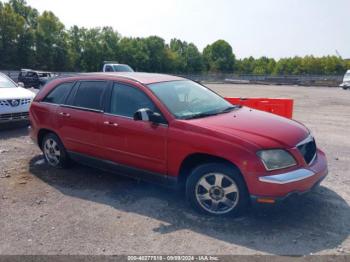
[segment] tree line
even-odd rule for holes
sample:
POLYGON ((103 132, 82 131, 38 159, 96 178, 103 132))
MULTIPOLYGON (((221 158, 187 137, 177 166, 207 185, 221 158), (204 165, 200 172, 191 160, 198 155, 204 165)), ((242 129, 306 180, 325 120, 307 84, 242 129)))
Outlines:
POLYGON ((337 56, 316 57, 312 56, 285 58, 277 60, 266 57, 256 59, 252 57, 241 59, 236 58, 229 43, 223 40, 219 40, 206 46, 201 53, 195 45, 178 39, 173 39, 167 44, 164 39, 157 36, 152 36, 143 38, 137 37, 123 37, 111 27, 95 28, 87 28, 75 26, 67 29, 53 12, 45 11, 41 13, 27 4, 25 0, 11 0, 6 3, 0 2, 0 69, 15 70, 22 68, 31 68, 54 71, 101 71, 103 60, 111 60, 130 65, 137 71, 174 73, 182 74, 219 73, 252 74, 290 75, 314 74, 340 75, 350 68, 350 63, 337 56))

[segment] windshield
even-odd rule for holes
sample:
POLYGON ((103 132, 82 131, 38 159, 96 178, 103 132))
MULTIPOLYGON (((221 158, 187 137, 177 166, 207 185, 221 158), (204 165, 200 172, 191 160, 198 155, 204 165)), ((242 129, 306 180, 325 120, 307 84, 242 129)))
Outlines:
POLYGON ((114 71, 117 72, 134 72, 132 68, 130 66, 126 65, 113 65, 114 71))
POLYGON ((5 76, 0 74, 0 88, 13 88, 17 87, 15 83, 10 80, 10 79, 5 76))
POLYGON ((201 85, 189 80, 185 80, 181 81, 174 81, 157 83, 148 85, 149 87, 175 117, 181 119, 190 119, 204 117, 221 113, 229 112, 235 108, 234 106, 218 95, 201 85))

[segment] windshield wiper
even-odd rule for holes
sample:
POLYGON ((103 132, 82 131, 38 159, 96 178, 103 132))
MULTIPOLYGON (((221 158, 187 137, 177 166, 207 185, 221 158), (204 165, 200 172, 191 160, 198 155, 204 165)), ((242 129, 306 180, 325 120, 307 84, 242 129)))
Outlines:
POLYGON ((240 108, 240 106, 238 105, 234 105, 236 106, 229 106, 218 112, 216 113, 218 114, 230 112, 235 109, 240 108))
POLYGON ((230 106, 218 111, 212 112, 200 113, 184 118, 187 119, 193 119, 206 117, 220 114, 225 113, 231 112, 233 110, 242 107, 238 105, 233 105, 235 106, 230 106))
POLYGON ((216 112, 213 113, 201 113, 190 116, 185 118, 186 120, 191 119, 201 118, 211 116, 219 114, 216 112))

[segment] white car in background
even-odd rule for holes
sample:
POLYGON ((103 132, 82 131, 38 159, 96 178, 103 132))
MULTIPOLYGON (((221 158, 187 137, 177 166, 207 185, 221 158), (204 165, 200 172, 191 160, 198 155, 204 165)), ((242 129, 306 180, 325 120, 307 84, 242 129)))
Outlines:
POLYGON ((341 87, 345 90, 348 89, 350 89, 350 70, 347 70, 347 71, 344 76, 343 81, 342 85, 341 83, 340 86, 341 87))
POLYGON ((134 70, 128 65, 124 64, 120 64, 116 62, 110 61, 104 61, 104 63, 102 71, 105 72, 134 72, 134 70))
POLYGON ((35 96, 33 92, 26 89, 17 85, 14 81, 4 74, 0 72, 0 124, 4 123, 22 121, 27 121, 29 117, 29 107, 35 96))

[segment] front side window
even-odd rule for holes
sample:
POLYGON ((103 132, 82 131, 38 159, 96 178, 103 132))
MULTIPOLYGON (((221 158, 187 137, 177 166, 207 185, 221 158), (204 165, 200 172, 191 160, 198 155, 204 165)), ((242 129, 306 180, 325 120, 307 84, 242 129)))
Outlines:
POLYGON ((7 77, 3 75, 0 74, 0 88, 13 88, 17 87, 15 83, 7 77))
POLYGON ((102 110, 103 108, 103 98, 104 90, 105 90, 107 86, 107 82, 105 81, 83 81, 85 82, 81 82, 79 87, 78 88, 73 105, 77 107, 85 108, 89 109, 98 110, 102 110))
POLYGON ((110 110, 111 114, 119 115, 129 117, 133 117, 136 111, 140 109, 148 108, 154 112, 159 112, 154 104, 147 95, 140 90, 134 87, 127 85, 115 83, 113 87, 112 92, 110 110))
POLYGON ((203 117, 228 112, 233 110, 234 106, 218 95, 201 85, 189 80, 182 80, 180 81, 176 81, 162 82, 148 85, 149 87, 175 117, 181 119, 187 119, 203 117))
POLYGON ((113 72, 113 70, 111 66, 106 66, 106 70, 104 71, 109 72, 113 72))
POLYGON ((56 104, 64 104, 64 102, 66 98, 74 83, 70 82, 68 83, 64 83, 57 86, 44 98, 43 102, 51 103, 56 104))

